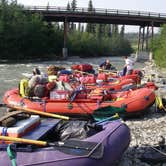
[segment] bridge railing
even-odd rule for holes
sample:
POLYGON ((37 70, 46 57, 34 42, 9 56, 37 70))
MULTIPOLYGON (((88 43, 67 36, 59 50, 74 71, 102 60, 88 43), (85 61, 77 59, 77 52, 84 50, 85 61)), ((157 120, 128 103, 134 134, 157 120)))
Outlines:
POLYGON ((77 8, 74 10, 70 9, 69 11, 67 8, 67 7, 50 6, 49 6, 24 6, 24 9, 27 10, 39 12, 39 11, 44 12, 44 11, 57 12, 74 13, 83 13, 94 14, 111 15, 121 15, 140 16, 153 17, 162 18, 166 18, 166 14, 164 13, 147 12, 143 11, 126 10, 112 9, 95 8, 93 11, 89 11, 89 9, 87 8, 77 8))

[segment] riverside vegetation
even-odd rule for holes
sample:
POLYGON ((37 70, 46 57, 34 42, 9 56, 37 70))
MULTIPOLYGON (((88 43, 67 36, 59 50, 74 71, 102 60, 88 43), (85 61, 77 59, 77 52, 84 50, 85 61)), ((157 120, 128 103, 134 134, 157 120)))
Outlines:
MULTIPOLYGON (((14 60, 27 59, 34 59, 38 58, 42 59, 47 58, 54 58, 62 54, 63 42, 63 24, 57 23, 50 23, 43 21, 42 16, 37 14, 31 14, 28 12, 23 11, 23 6, 17 4, 16 0, 9 1, 5 0, 0 0, 0 49, 1 53, 0 55, 0 59, 10 59, 14 60)), ((89 24, 78 24, 78 26, 73 23, 69 23, 69 32, 67 45, 68 51, 70 55, 87 56, 119 55, 127 55, 133 52, 130 44, 128 40, 124 37, 124 26, 122 26, 120 30, 117 25, 89 24)), ((72 3, 67 5, 67 10, 72 10, 73 12, 76 8, 76 0, 73 0, 72 3)), ((92 4, 92 0, 89 0, 88 10, 91 11, 95 10, 92 4)))
MULTIPOLYGON (((55 23, 54 24, 48 23, 42 20, 42 16, 37 14, 31 14, 27 12, 23 11, 23 6, 17 4, 17 0, 13 0, 9 2, 6 0, 0 0, 0 49, 1 53, 0 55, 0 59, 10 59, 14 60, 27 59, 36 59, 38 58, 43 59, 47 58, 51 59, 56 57, 61 56, 62 52, 63 44, 63 24, 55 23)), ((119 31, 119 26, 115 25, 92 24, 88 23, 86 26, 78 23, 77 29, 75 23, 69 23, 69 32, 67 46, 69 55, 75 55, 83 57, 88 57, 108 55, 114 55, 112 56, 121 55, 127 55, 133 52, 131 45, 135 45, 136 39, 137 34, 124 34, 124 27, 123 25, 119 31)), ((162 68, 166 68, 166 58, 165 54, 166 50, 166 25, 164 25, 151 43, 151 49, 154 54, 155 63, 162 68)), ((71 4, 67 3, 67 10, 75 11, 77 7, 76 0, 72 0, 71 4)), ((92 1, 90 0, 88 6, 88 11, 94 11, 95 9, 92 4, 92 1)))
POLYGON ((154 54, 154 58, 155 62, 158 66, 162 68, 166 68, 166 25, 163 25, 162 28, 161 28, 159 33, 154 39, 151 43, 151 48, 154 54))

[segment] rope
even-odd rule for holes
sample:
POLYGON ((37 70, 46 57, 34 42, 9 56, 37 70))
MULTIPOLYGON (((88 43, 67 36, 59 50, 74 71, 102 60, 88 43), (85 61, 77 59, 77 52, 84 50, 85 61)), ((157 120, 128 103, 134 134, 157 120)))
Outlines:
POLYGON ((149 147, 155 150, 161 154, 166 156, 166 153, 152 146, 149 147))
POLYGON ((12 165, 13 166, 17 166, 16 161, 16 153, 13 149, 12 151, 11 144, 9 144, 7 148, 7 153, 9 158, 10 158, 12 165))

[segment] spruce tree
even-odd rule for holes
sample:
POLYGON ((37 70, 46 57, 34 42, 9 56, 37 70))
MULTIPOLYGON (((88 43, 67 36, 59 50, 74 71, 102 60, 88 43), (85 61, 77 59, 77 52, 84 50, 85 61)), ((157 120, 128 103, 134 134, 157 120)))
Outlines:
MULTIPOLYGON (((88 23, 87 22, 86 31, 90 33, 94 33, 95 35, 96 24, 88 23)), ((92 0, 89 0, 88 7, 88 12, 90 13, 95 11, 95 9, 93 7, 92 0)))
POLYGON ((67 11, 70 11, 71 10, 70 6, 70 3, 68 1, 67 7, 67 11))
POLYGON ((74 0, 71 2, 71 7, 72 11, 75 11, 77 7, 77 2, 78 1, 74 0))
POLYGON ((120 32, 120 35, 123 39, 124 37, 125 25, 122 25, 120 32))
MULTIPOLYGON (((77 6, 77 2, 78 1, 74 0, 71 2, 71 10, 74 11, 76 10, 77 6)), ((71 29, 70 27, 71 31, 73 31, 75 30, 75 26, 73 22, 71 24, 71 29)))

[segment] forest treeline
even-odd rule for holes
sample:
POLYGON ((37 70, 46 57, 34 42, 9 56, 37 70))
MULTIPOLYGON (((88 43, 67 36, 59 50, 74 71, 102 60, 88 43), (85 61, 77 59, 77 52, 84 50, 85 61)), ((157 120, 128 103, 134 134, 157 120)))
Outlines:
MULTIPOLYGON (((9 2, 6 0, 0 0, 0 59, 18 59, 47 58, 54 58, 62 55, 63 41, 63 24, 58 23, 48 23, 43 20, 41 15, 35 14, 31 14, 23 10, 23 6, 17 4, 17 0, 13 0, 9 2)), ((69 22, 69 29, 67 45, 69 55, 76 55, 84 57, 87 56, 119 55, 127 55, 133 52, 130 43, 124 36, 125 26, 118 27, 118 25, 102 24, 96 24, 86 23, 88 24, 75 23, 69 22)), ((77 1, 73 0, 72 2, 67 4, 66 9, 74 11, 77 7, 77 1)), ((92 0, 90 0, 88 6, 88 11, 94 11, 95 9, 92 3, 92 0)))

